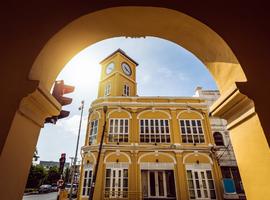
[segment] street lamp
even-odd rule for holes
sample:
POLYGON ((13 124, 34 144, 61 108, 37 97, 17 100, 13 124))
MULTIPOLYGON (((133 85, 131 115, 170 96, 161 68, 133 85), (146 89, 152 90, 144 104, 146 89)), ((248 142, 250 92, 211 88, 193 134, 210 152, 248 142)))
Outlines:
POLYGON ((72 194, 73 186, 74 176, 74 172, 76 167, 77 157, 79 142, 80 134, 81 130, 81 126, 83 113, 84 105, 84 101, 81 102, 81 107, 80 105, 79 110, 81 110, 81 113, 79 127, 77 141, 75 155, 73 165, 74 169, 72 171, 71 182, 71 186, 70 190, 69 199, 72 200, 72 194))

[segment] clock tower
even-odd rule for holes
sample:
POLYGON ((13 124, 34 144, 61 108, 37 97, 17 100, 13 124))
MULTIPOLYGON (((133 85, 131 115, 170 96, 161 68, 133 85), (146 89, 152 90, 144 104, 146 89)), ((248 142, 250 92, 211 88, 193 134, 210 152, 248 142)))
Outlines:
POLYGON ((131 58, 122 50, 118 49, 100 62, 102 68, 101 72, 101 76, 99 86, 98 97, 113 96, 137 96, 136 70, 136 66, 139 64, 131 58))

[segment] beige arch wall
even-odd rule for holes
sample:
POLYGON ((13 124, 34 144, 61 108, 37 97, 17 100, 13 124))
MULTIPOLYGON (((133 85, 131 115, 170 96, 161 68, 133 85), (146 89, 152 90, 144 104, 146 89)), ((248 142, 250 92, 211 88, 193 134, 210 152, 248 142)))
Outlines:
POLYGON ((35 61, 29 76, 30 80, 40 80, 40 84, 49 90, 57 76, 68 61, 80 51, 92 44, 109 38, 122 36, 137 37, 154 36, 169 40, 178 44, 187 49, 197 56, 207 67, 215 79, 219 88, 222 92, 229 88, 235 81, 239 82, 246 81, 245 76, 236 58, 231 50, 218 34, 200 22, 182 13, 168 9, 163 8, 145 7, 116 7, 102 10, 83 16, 69 24, 52 37, 44 47, 35 61), (231 78, 224 80, 226 75, 231 78))

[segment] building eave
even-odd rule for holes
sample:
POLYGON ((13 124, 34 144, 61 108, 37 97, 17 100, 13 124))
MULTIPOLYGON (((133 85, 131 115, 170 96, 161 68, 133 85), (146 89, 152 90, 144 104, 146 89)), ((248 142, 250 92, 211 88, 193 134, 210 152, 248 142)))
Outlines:
POLYGON ((101 61, 100 60, 100 65, 102 63, 113 56, 114 55, 119 52, 120 54, 121 52, 121 55, 125 56, 125 57, 137 66, 140 65, 138 63, 126 54, 123 50, 119 48, 120 49, 118 49, 105 58, 101 61))

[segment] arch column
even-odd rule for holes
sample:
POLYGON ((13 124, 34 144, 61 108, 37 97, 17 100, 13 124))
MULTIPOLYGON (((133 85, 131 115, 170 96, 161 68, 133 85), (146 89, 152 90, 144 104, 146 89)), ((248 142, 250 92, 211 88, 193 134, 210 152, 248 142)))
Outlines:
POLYGON ((138 151, 136 150, 132 152, 132 156, 131 157, 132 161, 130 165, 129 166, 129 175, 132 175, 128 178, 130 179, 129 182, 128 191, 129 189, 129 199, 139 200, 140 198, 140 178, 139 180, 140 174, 138 162, 138 151))
POLYGON ((175 178, 178 178, 177 183, 178 181, 179 187, 178 189, 177 187, 178 198, 182 200, 190 198, 188 196, 188 189, 186 185, 185 178, 183 177, 186 177, 184 164, 183 163, 183 156, 182 151, 176 151, 176 156, 177 168, 176 168, 178 176, 175 178))
POLYGON ((139 119, 137 119, 137 113, 133 112, 132 113, 132 118, 130 119, 130 123, 131 125, 129 126, 133 128, 131 129, 130 130, 130 142, 133 143, 138 144, 140 141, 139 130, 138 126, 139 122, 139 119))
POLYGON ((270 195, 269 185, 270 173, 269 169, 270 163, 270 153, 268 144, 257 114, 254 105, 253 101, 243 94, 239 90, 236 86, 233 86, 223 94, 211 108, 211 114, 227 120, 228 122, 228 129, 230 132, 231 141, 233 146, 246 195, 249 200, 258 200, 256 199, 266 200, 270 195))
POLYGON ((171 121, 170 119, 171 125, 171 140, 172 140, 174 144, 178 144, 178 146, 181 142, 181 140, 179 128, 179 124, 178 120, 179 120, 177 117, 177 111, 175 110, 171 110, 171 121))
POLYGON ((45 118, 50 116, 59 114, 61 107, 60 105, 49 92, 40 87, 35 91, 24 98, 23 98, 12 122, 0 159, 0 181, 0 191, 2 199, 17 200, 22 198, 27 179, 29 169, 31 165, 33 156, 41 128, 43 127, 45 118), (4 180, 10 180, 8 181, 2 181, 4 180))

